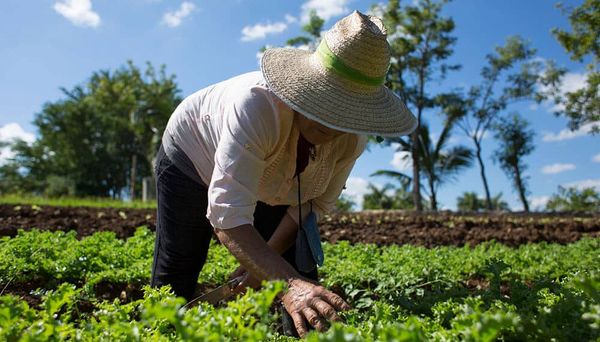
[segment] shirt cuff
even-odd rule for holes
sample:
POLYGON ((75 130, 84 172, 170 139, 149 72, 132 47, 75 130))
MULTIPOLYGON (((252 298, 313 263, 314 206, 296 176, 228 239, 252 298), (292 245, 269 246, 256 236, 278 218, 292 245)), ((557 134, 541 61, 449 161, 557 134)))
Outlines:
POLYGON ((229 229, 248 224, 253 225, 254 221, 254 213, 256 205, 240 207, 235 207, 224 205, 213 204, 208 206, 206 217, 214 228, 221 229, 229 229))

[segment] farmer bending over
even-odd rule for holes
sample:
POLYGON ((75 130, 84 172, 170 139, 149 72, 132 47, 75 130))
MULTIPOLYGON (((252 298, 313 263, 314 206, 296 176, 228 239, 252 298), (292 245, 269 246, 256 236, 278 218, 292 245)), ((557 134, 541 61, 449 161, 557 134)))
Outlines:
POLYGON ((261 61, 261 71, 246 73, 205 88, 187 97, 171 116, 164 134, 156 165, 158 207, 152 286, 170 285, 177 295, 192 299, 199 274, 205 262, 213 231, 241 265, 234 275, 249 273, 238 289, 260 284, 259 280, 284 280, 289 286, 282 298, 283 304, 292 318, 299 335, 304 336, 307 330, 306 322, 322 331, 328 320, 338 320, 336 312, 350 307, 340 297, 318 284, 317 268, 306 268, 302 253, 309 253, 308 265, 314 261, 306 244, 296 253, 296 241, 306 242, 310 233, 298 228, 300 220, 306 224, 312 214, 317 219, 334 207, 356 160, 366 147, 367 135, 396 136, 410 133, 415 129, 416 120, 399 98, 383 85, 390 61, 390 51, 382 22, 377 18, 355 12, 338 22, 326 33, 316 52, 286 48, 266 50, 261 61))

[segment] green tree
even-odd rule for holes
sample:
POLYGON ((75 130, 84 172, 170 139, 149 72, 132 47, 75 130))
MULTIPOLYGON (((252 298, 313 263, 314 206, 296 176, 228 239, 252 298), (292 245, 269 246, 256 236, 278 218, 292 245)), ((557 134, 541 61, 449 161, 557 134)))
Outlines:
POLYGON ((75 186, 74 182, 70 179, 62 176, 51 175, 46 178, 46 185, 44 195, 48 197, 74 196, 75 192, 75 186))
POLYGON ((345 195, 342 195, 337 199, 335 209, 338 212, 348 212, 352 211, 356 204, 350 197, 345 195))
POLYGON ((510 207, 506 201, 502 200, 502 191, 492 198, 492 210, 497 211, 510 211, 510 207))
POLYGON ((300 36, 292 38, 287 40, 286 45, 291 46, 298 47, 304 45, 308 46, 310 50, 315 50, 317 45, 320 44, 321 34, 323 27, 325 21, 317 15, 316 10, 312 9, 309 13, 309 21, 301 28, 305 32, 310 36, 300 36))
MULTIPOLYGON (((411 210, 415 209, 413 200, 412 199, 412 192, 407 189, 403 187, 399 187, 395 189, 393 197, 393 209, 411 210)), ((425 201, 425 203, 428 207, 429 202, 425 201)))
MULTIPOLYGON (((446 120, 439 138, 435 141, 432 140, 428 125, 424 121, 418 129, 419 137, 419 148, 417 156, 422 167, 422 176, 427 180, 430 208, 436 212, 438 206, 437 195, 440 186, 454 179, 459 172, 471 166, 473 157, 472 151, 464 146, 456 146, 449 148, 447 146, 450 139, 453 125, 453 120, 446 120)), ((379 170, 372 175, 381 175, 396 178, 402 183, 406 183, 410 178, 409 176, 396 171, 386 170, 379 170)), ((398 143, 397 152, 407 152, 412 151, 412 139, 395 138, 388 140, 398 143)))
POLYGON ((53 152, 37 140, 30 144, 22 140, 16 140, 9 146, 15 155, 0 167, 0 179, 2 179, 2 184, 0 188, 3 193, 13 193, 42 195, 45 191, 48 177, 55 174, 60 171, 55 161, 53 152))
MULTIPOLYGON (((441 12, 443 7, 448 1, 443 0, 438 2, 429 0, 420 0, 414 5, 405 6, 401 7, 399 0, 390 0, 387 5, 375 5, 372 10, 382 17, 389 33, 388 37, 392 50, 392 60, 388 77, 388 86, 399 95, 402 99, 416 114, 419 126, 426 110, 433 108, 435 104, 434 97, 431 92, 432 83, 444 79, 448 70, 457 70, 460 66, 444 63, 452 54, 456 38, 452 36, 455 25, 451 18, 442 17, 441 12)), ((418 157, 419 149, 419 129, 411 134, 413 163, 412 177, 413 183, 412 187, 414 204, 417 211, 421 211, 423 207, 420 182, 421 176, 421 165, 418 157)))
POLYGON ((475 147, 475 155, 479 164, 480 174, 484 187, 486 207, 489 211, 493 209, 489 186, 486 175, 482 152, 482 144, 484 138, 498 117, 507 107, 512 102, 534 97, 539 72, 541 68, 541 63, 532 59, 535 54, 535 49, 531 48, 521 37, 509 37, 504 45, 496 47, 494 52, 486 55, 487 65, 481 69, 481 82, 470 87, 469 91, 462 103, 455 100, 455 105, 464 107, 449 113, 460 116, 457 125, 472 142, 475 147))
POLYGON ((437 194, 440 186, 454 179, 458 173, 472 165, 473 154, 471 150, 463 146, 455 146, 447 149, 448 142, 451 135, 452 125, 452 121, 447 121, 437 141, 432 141, 427 123, 422 123, 420 129, 420 149, 419 154, 423 168, 424 175, 428 182, 430 197, 430 205, 432 210, 437 211, 437 194))
POLYGON ((558 193, 553 195, 546 205, 546 210, 557 211, 584 212, 600 212, 600 194, 593 188, 587 188, 580 190, 576 188, 565 188, 559 185, 558 193))
POLYGON ((0 179, 2 180, 0 183, 0 194, 9 194, 14 193, 14 194, 23 192, 24 188, 22 183, 23 179, 22 175, 18 171, 18 165, 11 163, 7 163, 0 166, 0 179))
MULTIPOLYGON (((383 17, 389 33, 389 39, 392 49, 392 61, 388 78, 388 85, 410 106, 417 115, 419 126, 423 115, 426 110, 434 106, 434 102, 428 86, 435 78, 444 79, 447 70, 459 68, 442 63, 451 55, 455 38, 450 35, 454 28, 453 20, 440 17, 441 7, 448 2, 444 1, 438 3, 430 1, 421 1, 413 6, 401 7, 399 1, 391 0, 385 8, 381 5, 375 5, 374 12, 383 17)), ((413 198, 418 211, 422 210, 422 199, 420 181, 420 164, 418 158, 414 158, 419 148, 418 134, 416 130, 411 136, 414 148, 411 152, 413 156, 413 178, 413 198)))
POLYGON ((394 209, 394 200, 393 196, 388 195, 388 192, 394 188, 392 184, 387 184, 380 188, 373 184, 369 182, 368 187, 369 192, 363 195, 363 210, 374 209, 394 209))
POLYGON ((527 167, 523 158, 534 150, 533 139, 535 135, 534 131, 529 129, 529 123, 515 112, 511 117, 501 119, 494 125, 495 137, 499 143, 499 147, 494 153, 494 157, 508 177, 512 179, 514 186, 518 193, 525 211, 529 212, 529 205, 526 197, 528 193, 527 188, 527 178, 523 174, 527 167))
POLYGON ((460 211, 475 211, 475 212, 479 211, 485 207, 482 202, 479 198, 475 192, 465 192, 457 198, 457 209, 460 211))
POLYGON ((392 198, 392 209, 414 210, 414 203, 412 197, 411 185, 412 181, 411 177, 403 173, 397 171, 391 170, 378 170, 369 176, 383 176, 395 179, 400 186, 395 188, 393 197, 392 198))
MULTIPOLYGON (((457 198, 457 209, 460 211, 468 211, 477 212, 488 209, 486 199, 479 198, 475 192, 464 192, 463 195, 457 198)), ((492 210, 499 211, 508 211, 509 209, 508 203, 501 199, 503 193, 500 193, 492 198, 492 210)))
MULTIPOLYGON (((144 177, 152 175, 151 161, 160 143, 162 132, 172 112, 181 100, 173 75, 167 77, 164 66, 157 71, 149 63, 143 72, 130 62, 113 72, 106 70, 95 72, 85 84, 76 86, 72 90, 62 89, 65 98, 45 104, 41 112, 37 114, 34 123, 39 131, 39 138, 32 146, 17 145, 15 163, 26 170, 25 175, 38 191, 51 175, 65 178, 73 183, 75 195, 120 197, 124 189, 129 188, 132 199, 140 189, 133 186, 144 177)), ((52 178, 56 185, 58 178, 52 178)))
POLYGON ((12 163, 10 159, 2 153, 12 150, 12 146, 16 141, 0 141, 0 180, 2 180, 0 183, 0 194, 13 193, 19 193, 21 189, 21 181, 22 177, 18 171, 18 165, 12 163))
POLYGON ((600 6, 600 0, 585 0, 581 6, 574 8, 567 8, 561 4, 557 5, 568 15, 571 26, 570 32, 556 28, 552 31, 556 38, 574 61, 583 62, 585 57, 591 60, 586 66, 587 72, 586 86, 572 92, 562 93, 560 89, 562 78, 567 71, 556 67, 552 61, 549 65, 542 81, 544 86, 538 96, 538 101, 552 99, 555 104, 560 104, 555 114, 564 116, 569 120, 568 124, 570 129, 574 130, 584 125, 590 124, 592 128, 591 133, 596 134, 600 132, 600 71, 598 67, 600 60, 600 6))

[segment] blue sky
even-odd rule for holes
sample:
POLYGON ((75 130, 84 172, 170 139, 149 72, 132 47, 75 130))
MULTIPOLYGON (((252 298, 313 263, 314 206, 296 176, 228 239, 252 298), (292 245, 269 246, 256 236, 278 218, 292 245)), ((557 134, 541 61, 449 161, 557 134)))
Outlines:
MULTIPOLYGON (((298 35, 307 11, 314 7, 326 20, 326 30, 337 20, 355 9, 367 11, 374 2, 358 0, 264 1, 232 0, 120 0, 3 0, 0 18, 0 140, 18 136, 30 140, 35 139, 34 114, 40 111, 44 102, 59 100, 62 96, 60 87, 70 88, 85 81, 95 69, 116 69, 130 59, 140 66, 147 60, 155 65, 166 64, 168 73, 175 75, 184 96, 213 83, 241 73, 258 69, 257 50, 264 45, 283 45, 286 39, 298 35)), ((461 0, 446 5, 444 13, 455 20, 457 43, 450 62, 461 64, 463 68, 435 87, 464 87, 478 82, 485 55, 511 35, 521 35, 537 47, 539 58, 552 59, 571 70, 564 83, 565 89, 574 89, 585 80, 585 65, 571 61, 550 33, 553 27, 569 28, 567 18, 548 0, 504 1, 461 0)), ((593 186, 600 190, 600 136, 589 136, 585 131, 571 132, 565 130, 566 120, 551 115, 551 106, 520 103, 507 111, 517 111, 529 121, 536 132, 535 151, 527 158, 529 182, 533 206, 544 202, 560 185, 593 186)), ((373 147, 359 159, 348 183, 349 195, 361 195, 369 181, 382 185, 386 179, 368 177, 376 169, 395 169, 393 148, 373 147)), ((491 161, 490 156, 497 144, 489 137, 484 140, 485 159, 492 194, 503 192, 503 197, 515 211, 522 208, 505 174, 491 161)), ((459 176, 456 181, 441 188, 438 197, 444 208, 455 208, 456 197, 467 190, 484 194, 478 167, 474 166, 459 176)), ((440 119, 432 113, 425 113, 434 134, 440 131, 440 119)), ((469 142, 456 130, 454 142, 471 146, 469 142)), ((566 5, 577 6, 583 1, 564 1, 566 5)))

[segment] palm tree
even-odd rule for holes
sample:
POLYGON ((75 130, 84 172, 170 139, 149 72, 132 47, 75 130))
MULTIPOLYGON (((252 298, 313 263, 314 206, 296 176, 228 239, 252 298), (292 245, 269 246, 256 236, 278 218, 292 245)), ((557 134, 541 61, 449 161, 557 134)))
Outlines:
MULTIPOLYGON (((409 176, 403 173, 397 171, 389 170, 377 170, 377 171, 371 174, 370 176, 384 176, 395 179, 400 183, 402 189, 409 192, 411 191, 410 188, 412 182, 412 178, 409 176)), ((407 155, 405 156, 408 158, 411 156, 407 155)))
POLYGON ((368 185, 369 192, 363 196, 363 209, 393 209, 394 203, 394 198, 386 194, 389 190, 393 189, 393 185, 389 184, 384 185, 381 189, 377 188, 374 184, 370 183, 368 185))
POLYGON ((510 211, 510 207, 509 207, 507 202, 501 199, 502 195, 502 191, 496 195, 497 196, 492 197, 491 202, 492 210, 499 211, 510 211))
MULTIPOLYGON (((473 153, 469 148, 462 146, 455 146, 451 148, 446 148, 449 142, 451 135, 451 131, 455 120, 450 119, 445 121, 443 130, 435 143, 431 140, 428 124, 423 122, 418 129, 420 145, 417 150, 420 164, 422 168, 423 175, 427 180, 429 189, 430 205, 431 209, 437 211, 437 192, 440 186, 454 179, 459 172, 472 165, 473 153)), ((402 183, 410 179, 410 177, 400 172, 388 170, 379 170, 372 175, 382 175, 398 179, 402 183)), ((396 152, 411 152, 412 145, 410 141, 400 138, 396 138, 392 140, 400 145, 396 152)))
MULTIPOLYGON (((464 192, 463 195, 457 198, 457 209, 461 211, 471 211, 476 212, 487 209, 487 202, 485 198, 479 198, 476 192, 464 192)), ((495 196, 490 199, 491 209, 497 211, 509 211, 508 203, 502 200, 502 191, 495 196)))
POLYGON ((394 209, 400 209, 411 210, 415 209, 412 193, 411 187, 412 181, 411 177, 403 173, 397 171, 389 170, 378 170, 369 176, 385 176, 391 178, 396 179, 400 185, 400 187, 396 188, 393 198, 394 203, 392 207, 394 209))
POLYGON ((463 195, 457 198, 457 209, 460 211, 471 211, 476 212, 481 210, 483 206, 481 200, 475 192, 464 192, 463 195))
POLYGON ((460 171, 469 167, 472 165, 473 153, 470 149, 464 146, 456 146, 446 149, 451 133, 452 125, 452 121, 447 121, 438 140, 435 144, 431 141, 428 127, 425 123, 420 130, 421 148, 420 154, 423 157, 421 162, 425 176, 427 179, 431 196, 431 204, 432 210, 437 211, 437 192, 440 186, 449 181, 454 180, 456 176, 460 171))

